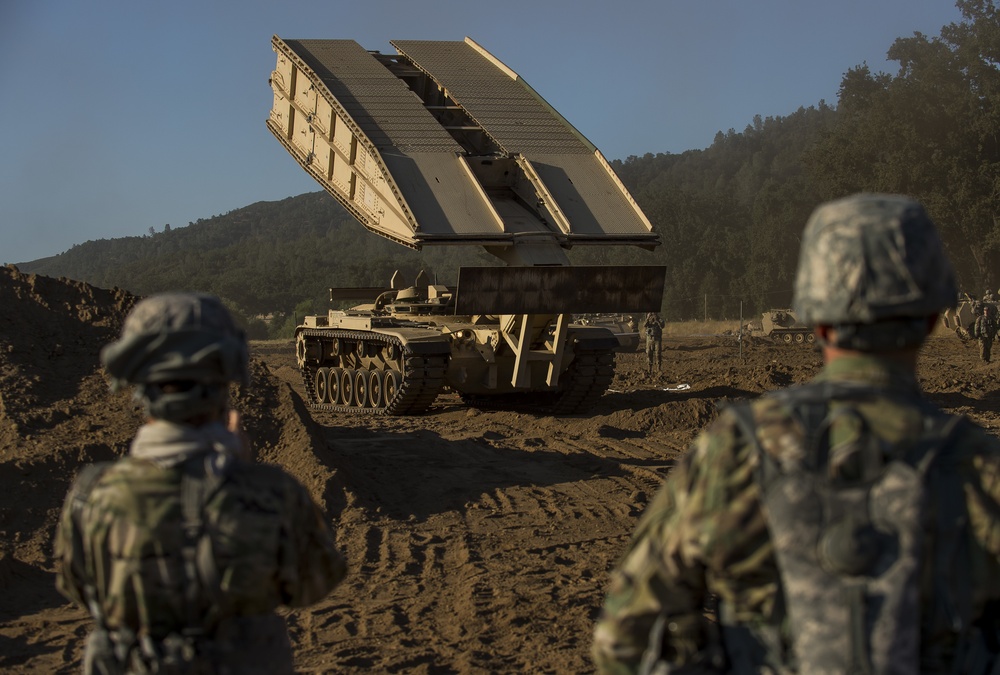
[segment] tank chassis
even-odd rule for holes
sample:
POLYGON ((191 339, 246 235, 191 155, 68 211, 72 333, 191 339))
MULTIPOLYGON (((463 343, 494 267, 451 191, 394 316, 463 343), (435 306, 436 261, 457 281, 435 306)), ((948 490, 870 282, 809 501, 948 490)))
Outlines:
POLYGON ((445 386, 473 405, 515 405, 556 414, 583 413, 601 397, 612 381, 618 338, 607 328, 573 323, 572 314, 660 311, 665 268, 658 266, 571 266, 566 251, 576 245, 629 245, 652 249, 660 239, 600 153, 512 71, 474 42, 394 41, 397 56, 367 51, 351 40, 284 40, 275 36, 271 43, 279 59, 270 79, 275 100, 267 126, 295 159, 367 229, 406 246, 478 244, 508 265, 504 267, 462 267, 455 288, 431 283, 422 272, 411 287, 395 276, 387 289, 331 289, 331 301, 362 298, 367 303, 306 318, 296 332, 296 354, 311 408, 367 414, 416 414, 426 410, 445 386))

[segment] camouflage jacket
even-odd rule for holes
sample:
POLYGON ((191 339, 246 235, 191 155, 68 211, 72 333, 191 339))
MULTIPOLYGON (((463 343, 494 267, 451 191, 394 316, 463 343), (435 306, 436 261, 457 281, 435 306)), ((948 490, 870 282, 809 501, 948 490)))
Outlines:
POLYGON ((662 338, 662 335, 664 324, 663 320, 655 316, 653 317, 649 317, 644 320, 643 326, 647 340, 658 341, 662 338))
MULTIPOLYGON (((130 456, 107 466, 85 489, 76 483, 65 503, 56 534, 57 586, 64 595, 88 609, 99 627, 111 632, 128 631, 157 640, 186 631, 204 632, 210 640, 219 626, 233 624, 232 618, 271 616, 279 605, 301 607, 321 600, 345 575, 346 567, 334 544, 333 533, 305 488, 279 467, 237 460, 225 446, 235 438, 220 426, 197 429, 160 421, 143 426, 133 443, 130 456), (198 549, 200 577, 208 559, 213 579, 197 579, 198 593, 191 595, 191 567, 185 568, 185 551, 191 535, 183 514, 182 477, 190 462, 204 458, 223 466, 220 479, 203 496, 198 541, 209 543, 208 550, 198 549)), ((263 649, 261 644, 235 645, 252 665, 255 649, 263 649)), ((287 634, 275 637, 287 644, 287 634)))
POLYGON ((979 339, 993 340, 997 332, 997 321, 991 317, 980 315, 976 317, 973 328, 973 336, 979 339))
MULTIPOLYGON (((595 630, 593 657, 600 673, 636 673, 655 623, 662 616, 664 656, 676 667, 691 667, 703 662, 718 634, 705 615, 706 604, 711 596, 728 606, 730 621, 750 625, 770 625, 778 635, 788 636, 781 604, 781 580, 762 506, 758 479, 759 455, 743 438, 733 413, 725 410, 696 440, 644 513, 629 548, 613 572, 607 597, 595 630)), ((971 558, 965 574, 972 589, 972 616, 981 616, 987 603, 1000 598, 1000 441, 971 423, 963 426, 952 453, 967 500, 971 558)), ((920 396, 915 376, 889 363, 872 357, 840 358, 827 366, 816 381, 855 382, 920 396)), ((924 422, 919 408, 885 397, 854 406, 881 439, 894 444, 919 436, 924 422)), ((803 444, 802 431, 774 398, 765 396, 754 401, 751 407, 762 449, 772 455, 789 444, 803 444)), ((931 636, 924 633, 921 643, 921 656, 948 651, 953 635, 931 636)), ((934 599, 929 578, 921 586, 920 603, 925 611, 934 599)), ((842 443, 844 431, 833 425, 829 444, 842 443)), ((923 552, 925 568, 929 568, 933 551, 931 545, 923 552)))

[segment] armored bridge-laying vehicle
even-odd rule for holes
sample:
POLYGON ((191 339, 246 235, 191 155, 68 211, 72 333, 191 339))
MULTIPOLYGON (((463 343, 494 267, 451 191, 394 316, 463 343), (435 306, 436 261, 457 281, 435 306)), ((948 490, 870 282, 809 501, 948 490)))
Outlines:
MULTIPOLYGON (((297 161, 368 230, 408 247, 478 244, 505 263, 506 267, 462 267, 455 287, 431 283, 422 273, 412 286, 395 277, 385 289, 331 289, 331 301, 352 297, 369 301, 353 308, 307 317, 296 333, 296 355, 311 408, 371 414, 415 414, 425 411, 443 388, 450 387, 469 403, 529 406, 531 410, 560 414, 585 413, 612 382, 617 337, 608 328, 573 323, 573 314, 661 311, 665 269, 661 266, 571 266, 566 251, 577 245, 624 245, 652 249, 661 241, 600 152, 514 72, 473 41, 391 41, 397 55, 368 51, 352 40, 286 40, 275 36, 271 42, 278 59, 270 81, 275 96, 267 127, 297 161)), ((337 251, 330 251, 331 266, 337 264, 337 251)))

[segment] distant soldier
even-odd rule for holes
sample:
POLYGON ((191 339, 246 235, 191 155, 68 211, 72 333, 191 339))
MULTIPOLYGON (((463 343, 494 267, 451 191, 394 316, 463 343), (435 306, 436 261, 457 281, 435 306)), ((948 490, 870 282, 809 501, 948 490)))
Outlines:
POLYGON ((996 300, 993 292, 991 289, 987 289, 984 294, 982 300, 984 302, 994 303, 996 300))
POLYGON ((662 346, 662 333, 665 323, 655 312, 651 312, 646 315, 643 325, 646 341, 645 345, 648 364, 648 374, 653 374, 654 364, 657 372, 661 370, 662 346))
POLYGON ((595 633, 593 651, 598 673, 755 674, 996 674, 1000 668, 1000 440, 967 419, 941 411, 922 395, 916 372, 919 350, 942 310, 955 304, 955 276, 933 224, 920 204, 901 196, 865 194, 823 204, 815 210, 803 234, 794 294, 795 315, 812 326, 823 350, 824 368, 812 382, 727 405, 672 471, 644 514, 629 547, 616 567, 595 633), (718 605, 717 622, 705 617, 708 602, 718 605))
POLYGON ((302 607, 321 600, 345 575, 345 563, 335 547, 332 531, 305 488, 279 467, 249 462, 237 415, 228 408, 229 382, 248 380, 248 353, 245 338, 217 297, 180 293, 155 296, 138 303, 125 322, 120 339, 102 349, 101 359, 115 386, 133 385, 149 421, 140 428, 125 459, 84 468, 71 489, 62 512, 55 543, 59 591, 88 610, 95 624, 85 646, 85 674, 140 673, 229 673, 293 673, 293 655, 284 618, 275 611, 278 606, 302 607))
POLYGON ((973 326, 973 336, 978 340, 980 349, 980 357, 986 363, 990 363, 992 345, 997 332, 997 322, 993 305, 982 303, 980 312, 977 316, 973 326))

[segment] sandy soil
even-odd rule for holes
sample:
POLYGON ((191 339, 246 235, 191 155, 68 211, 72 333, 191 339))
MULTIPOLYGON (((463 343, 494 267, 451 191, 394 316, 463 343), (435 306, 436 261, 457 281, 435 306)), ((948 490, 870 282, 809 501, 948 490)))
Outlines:
MULTIPOLYGON (((301 672, 480 673, 589 672, 589 639, 610 568, 622 551, 643 508, 697 431, 714 417, 717 399, 746 397, 810 378, 821 366, 816 349, 751 340, 741 346, 730 336, 695 336, 665 340, 663 376, 646 378, 642 354, 619 354, 614 385, 589 417, 556 418, 466 408, 455 395, 443 394, 428 414, 410 418, 361 418, 335 414, 312 414, 304 407, 291 343, 253 344, 253 384, 237 401, 262 461, 279 463, 305 483, 329 515, 350 565, 350 577, 320 605, 288 614, 301 672)), ((135 298, 121 291, 104 291, 75 282, 23 275, 9 267, 0 269, 0 593, 0 671, 7 673, 77 673, 89 619, 54 590, 51 536, 69 482, 82 464, 121 456, 140 421, 126 394, 111 395, 96 359, 100 346, 114 335, 135 298)), ((945 408, 966 414, 993 431, 1000 427, 997 366, 980 363, 976 349, 948 334, 931 338, 921 358, 921 380, 930 397, 945 408)))

